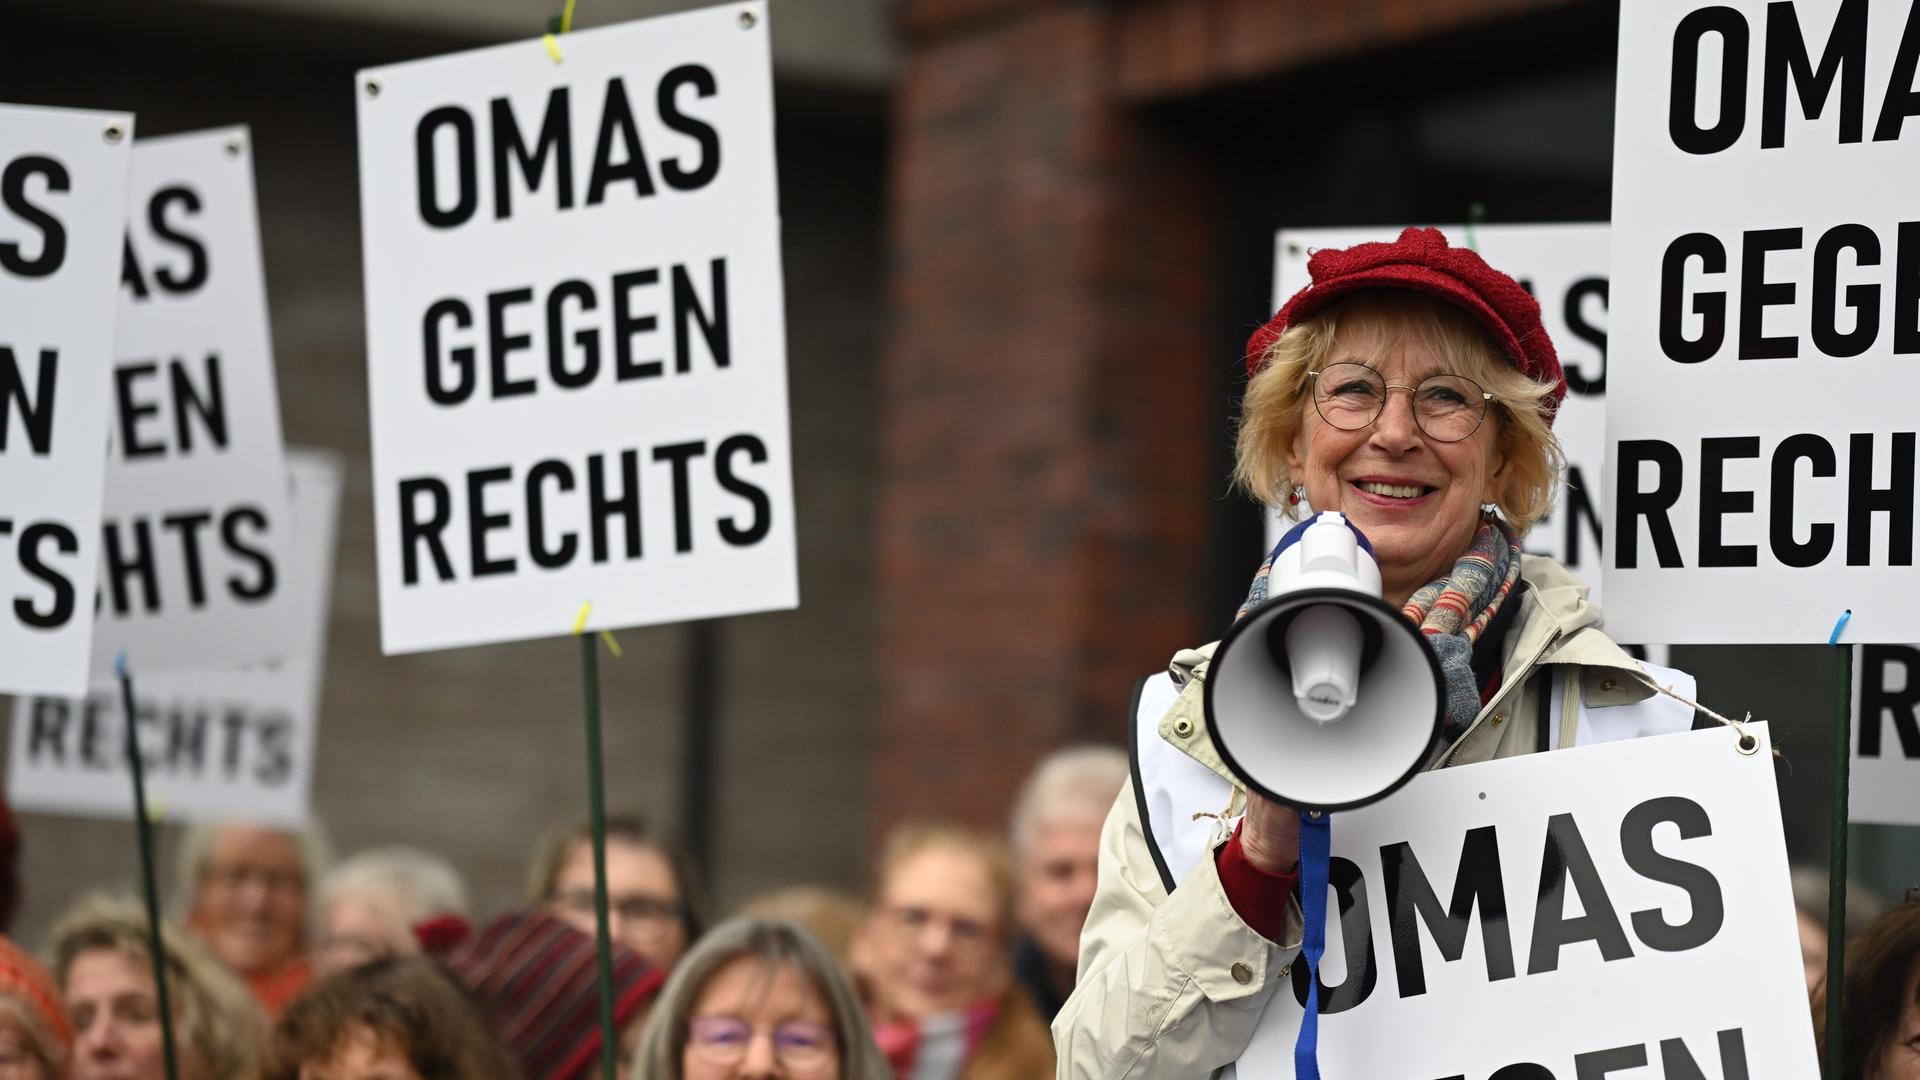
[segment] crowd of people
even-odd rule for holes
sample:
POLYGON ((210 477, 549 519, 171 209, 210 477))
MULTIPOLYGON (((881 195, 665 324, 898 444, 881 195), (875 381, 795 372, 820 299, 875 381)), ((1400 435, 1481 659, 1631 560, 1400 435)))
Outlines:
MULTIPOLYGON (((168 1037, 182 1080, 591 1080, 602 1062, 591 836, 585 827, 554 831, 533 854, 525 905, 478 921, 458 871, 443 858, 413 848, 381 846, 332 863, 315 835, 236 824, 192 829, 181 846, 173 922, 159 927, 168 1001, 163 1014, 145 905, 130 897, 86 895, 58 919, 41 959, 0 937, 0 1078, 36 1080, 164 1080, 168 1037)), ((1045 758, 1022 788, 1005 837, 946 821, 901 823, 877 851, 867 896, 809 883, 765 893, 714 925, 688 858, 638 818, 609 820, 605 852, 614 1022, 621 1079, 1031 1080, 1055 1074, 1049 1023, 1073 989, 1081 929, 1093 899, 1101 826, 1129 771, 1125 753, 1108 747, 1076 747, 1045 758)), ((1920 896, 1883 913, 1867 902, 1852 912, 1859 930, 1847 953, 1846 1077, 1877 1080, 1920 1078, 1920 896)), ((1810 995, 1818 1018, 1824 1008, 1824 878, 1806 873, 1797 879, 1810 995)))
MULTIPOLYGON (((154 941, 144 904, 131 896, 82 896, 58 919, 41 956, 0 937, 0 1080, 165 1080, 168 1043, 181 1080, 598 1080, 603 1060, 592 835, 585 826, 555 830, 532 853, 525 904, 499 914, 474 912, 460 875, 446 859, 415 848, 382 846, 333 862, 317 831, 291 832, 236 822, 192 828, 183 839, 158 944, 165 986, 155 980, 154 941)), ((755 897, 716 923, 689 858, 637 817, 608 820, 605 849, 612 1010, 620 1080, 710 1080, 754 1077, 931 1080, 1023 1080, 1054 1075, 1050 1020, 1074 986, 1080 928, 1092 901, 1100 826, 1129 773, 1126 753, 1110 747, 1071 747, 1042 761, 1021 791, 1005 834, 937 820, 897 825, 877 850, 866 895, 808 882, 755 897)))

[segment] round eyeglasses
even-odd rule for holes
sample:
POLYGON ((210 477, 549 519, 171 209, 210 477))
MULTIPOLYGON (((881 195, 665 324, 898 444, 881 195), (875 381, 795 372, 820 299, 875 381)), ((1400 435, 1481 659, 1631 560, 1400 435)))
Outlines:
POLYGON ((1425 378, 1416 386, 1390 384, 1379 371, 1360 363, 1337 362, 1306 374, 1313 380, 1313 400, 1317 412, 1327 424, 1342 430, 1361 430, 1374 423, 1384 411, 1390 390, 1401 389, 1410 392, 1415 423, 1426 436, 1438 442, 1458 442, 1471 436, 1481 424, 1493 394, 1484 391, 1477 382, 1459 375, 1437 374, 1425 378))
MULTIPOLYGON (((775 1059, 796 1076, 826 1074, 838 1060, 838 1046, 833 1029, 823 1024, 800 1021, 791 1021, 770 1030, 775 1059)), ((755 1027, 737 1016, 691 1017, 688 1022, 688 1042, 696 1054, 715 1065, 725 1067, 737 1065, 746 1058, 751 1043, 758 1033, 769 1029, 755 1027)))

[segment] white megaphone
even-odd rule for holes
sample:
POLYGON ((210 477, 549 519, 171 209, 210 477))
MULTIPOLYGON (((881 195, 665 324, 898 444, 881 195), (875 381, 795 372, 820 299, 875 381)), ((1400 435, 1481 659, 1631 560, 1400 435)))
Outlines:
POLYGON ((1381 578, 1369 544, 1342 514, 1328 510, 1292 528, 1277 546, 1268 578, 1269 598, 1238 620, 1216 648, 1205 683, 1204 702, 1210 736, 1227 767, 1251 789, 1268 798, 1306 810, 1327 812, 1360 806, 1383 798, 1417 773, 1432 752, 1444 721, 1446 694, 1441 668, 1416 627, 1381 597, 1381 578))

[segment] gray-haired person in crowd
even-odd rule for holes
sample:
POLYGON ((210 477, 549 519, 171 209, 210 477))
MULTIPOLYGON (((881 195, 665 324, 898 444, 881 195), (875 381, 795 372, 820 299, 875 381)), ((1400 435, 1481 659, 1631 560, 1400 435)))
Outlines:
POLYGON ((1073 989, 1082 929, 1095 894, 1101 829, 1107 813, 1129 774, 1129 756, 1119 748, 1089 745, 1066 748, 1049 755, 1033 770, 1017 797, 1011 817, 1011 839, 1018 877, 1017 917, 1022 934, 1015 956, 1016 977, 1026 986, 1042 1018, 1050 1022, 1073 989))
POLYGON ((361 852, 337 865, 322 877, 317 891, 318 945, 313 962, 319 979, 383 957, 412 955, 421 951, 413 928, 430 920, 448 917, 466 919, 470 913, 466 889, 458 873, 446 859, 411 847, 391 846, 361 852))
POLYGON ((176 901, 170 910, 179 914, 188 930, 202 939, 218 959, 238 975, 270 1015, 275 1015, 312 980, 308 954, 309 895, 328 861, 324 833, 316 823, 296 832, 242 821, 192 827, 184 834, 177 858, 176 901))
POLYGON ((764 1077, 785 1080, 891 1080, 891 1071, 877 1048, 860 1004, 844 973, 822 945, 796 924, 747 917, 730 920, 709 931, 674 970, 652 1012, 637 1054, 633 1075, 651 1080, 745 1080, 764 1077))

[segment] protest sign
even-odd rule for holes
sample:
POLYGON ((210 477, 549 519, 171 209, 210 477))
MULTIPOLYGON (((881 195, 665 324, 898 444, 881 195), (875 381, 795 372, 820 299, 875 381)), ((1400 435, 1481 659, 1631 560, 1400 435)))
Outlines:
POLYGON ((1913 605, 1917 395, 1920 389, 1920 203, 1911 180, 1920 173, 1920 7, 1913 0, 1627 1, 1622 10, 1617 98, 1614 184, 1606 590, 1610 633, 1688 643, 1824 642, 1843 609, 1852 609, 1848 641, 1920 641, 1920 606, 1913 605))
POLYGON ((1857 822, 1920 826, 1920 645, 1863 645, 1854 649, 1854 735, 1850 768, 1849 820, 1857 822))
MULTIPOLYGON (((297 633, 284 660, 243 668, 140 676, 136 707, 149 804, 172 819, 209 822, 240 819, 293 828, 307 819, 324 663, 327 618, 342 466, 333 454, 289 451, 284 485, 291 488, 289 544, 282 585, 297 633)), ((119 684, 101 680, 86 699, 20 698, 15 702, 8 760, 8 796, 17 809, 125 819, 132 808, 119 684)))
POLYGON ((737 4, 558 37, 559 60, 536 40, 360 72, 357 81, 376 529, 383 649, 395 653, 569 632, 583 600, 593 603, 588 630, 791 607, 798 603, 766 5, 737 4))
POLYGON ((108 675, 122 651, 138 674, 225 667, 283 656, 301 631, 286 593, 287 487, 247 128, 231 128, 139 141, 134 148, 116 340, 98 622, 93 645, 93 674, 108 675))
POLYGON ((114 323, 133 123, 129 114, 0 106, 0 692, 77 694, 85 690, 92 637, 114 342, 114 323))
MULTIPOLYGON (((1773 768, 1764 724, 1752 724, 1750 752, 1728 728, 1600 744, 1425 773, 1382 803, 1333 815, 1328 947, 1320 978, 1319 1058, 1324 1076, 1577 1080, 1620 1074, 1735 1080, 1797 1080, 1818 1074, 1773 768)), ((1310 976, 1297 959, 1266 1006, 1265 1017, 1237 1068, 1240 1077, 1293 1076, 1293 1052, 1310 976)))

